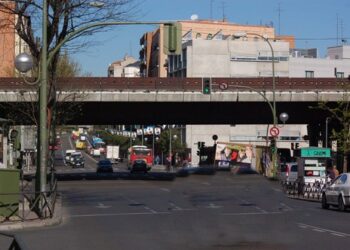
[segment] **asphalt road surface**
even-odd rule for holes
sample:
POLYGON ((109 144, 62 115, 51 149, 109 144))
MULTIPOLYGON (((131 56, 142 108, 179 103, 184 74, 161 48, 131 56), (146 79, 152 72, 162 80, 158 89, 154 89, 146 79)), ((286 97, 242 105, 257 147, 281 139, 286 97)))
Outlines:
POLYGON ((58 184, 63 197, 64 221, 60 226, 15 232, 22 242, 26 243, 28 249, 38 250, 43 249, 129 249, 276 249, 347 249, 350 242, 350 212, 339 212, 335 209, 322 210, 319 203, 288 199, 282 192, 278 183, 269 181, 258 175, 248 175, 234 176, 228 172, 219 172, 215 175, 207 176, 190 176, 186 178, 178 178, 174 181, 132 181, 128 180, 64 182, 58 184))

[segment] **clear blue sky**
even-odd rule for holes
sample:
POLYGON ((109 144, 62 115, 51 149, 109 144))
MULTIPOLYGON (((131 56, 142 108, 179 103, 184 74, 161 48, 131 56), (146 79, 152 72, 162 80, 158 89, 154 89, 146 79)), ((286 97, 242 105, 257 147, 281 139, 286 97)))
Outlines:
MULTIPOLYGON (((210 19, 210 6, 212 1, 212 15, 213 19, 221 20, 224 12, 229 22, 241 24, 273 24, 276 30, 276 35, 281 30, 281 34, 294 35, 296 39, 296 44, 298 48, 318 48, 320 56, 324 57, 327 47, 336 45, 337 29, 337 18, 338 20, 338 37, 348 38, 348 42, 350 45, 350 0, 144 0, 140 6, 140 16, 136 20, 149 21, 172 20, 189 20, 192 14, 197 14, 200 19, 210 19), (279 24, 279 12, 281 21, 279 24)), ((102 42, 72 56, 81 65, 83 72, 90 72, 94 76, 107 76, 107 71, 108 65, 114 61, 121 59, 126 54, 131 55, 138 58, 139 52, 139 40, 143 33, 154 30, 156 26, 147 25, 149 26, 126 26, 115 28, 108 32, 94 35, 93 39, 102 42)))

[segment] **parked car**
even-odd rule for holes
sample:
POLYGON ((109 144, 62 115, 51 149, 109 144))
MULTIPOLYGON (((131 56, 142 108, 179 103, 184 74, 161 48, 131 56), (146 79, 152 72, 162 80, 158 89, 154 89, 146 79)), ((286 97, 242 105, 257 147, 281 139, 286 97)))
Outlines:
POLYGON ((295 162, 290 162, 288 163, 282 163, 280 164, 280 168, 279 179, 284 182, 294 182, 297 180, 298 176, 298 164, 295 162))
POLYGON ((106 172, 112 173, 113 171, 112 162, 110 160, 106 159, 104 160, 100 160, 97 165, 97 173, 106 172))
POLYGON ((329 205, 336 206, 337 206, 340 211, 345 211, 347 207, 350 207, 350 173, 343 173, 336 178, 332 182, 324 191, 322 195, 322 208, 327 209, 329 208, 329 205))

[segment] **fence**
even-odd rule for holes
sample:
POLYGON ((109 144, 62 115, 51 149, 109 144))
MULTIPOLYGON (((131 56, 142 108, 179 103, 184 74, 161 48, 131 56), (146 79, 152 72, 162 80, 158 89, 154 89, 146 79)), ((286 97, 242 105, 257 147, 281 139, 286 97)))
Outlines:
POLYGON ((313 183, 304 183, 300 181, 290 182, 283 181, 281 183, 283 191, 290 197, 295 198, 299 198, 309 200, 317 201, 321 201, 322 197, 322 194, 325 189, 325 188, 329 186, 330 182, 325 183, 321 181, 317 181, 313 183))
POLYGON ((40 219, 52 218, 54 214, 55 205, 57 196, 57 181, 55 180, 49 191, 45 192, 28 191, 28 189, 32 189, 31 184, 22 185, 22 191, 19 193, 0 193, 0 196, 13 196, 15 195, 19 197, 19 200, 14 203, 10 204, 3 204, 2 205, 0 201, 0 206, 3 206, 7 211, 5 216, 0 216, 0 224, 6 222, 30 221, 40 219))

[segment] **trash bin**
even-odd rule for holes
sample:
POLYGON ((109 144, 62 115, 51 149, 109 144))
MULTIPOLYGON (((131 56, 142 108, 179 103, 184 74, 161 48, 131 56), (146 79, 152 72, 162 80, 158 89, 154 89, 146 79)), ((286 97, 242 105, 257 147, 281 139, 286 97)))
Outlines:
POLYGON ((0 169, 0 216, 6 217, 14 215, 18 215, 19 197, 19 191, 20 189, 19 184, 20 174, 20 170, 14 169, 0 169), (7 193, 12 193, 10 194, 7 193))

